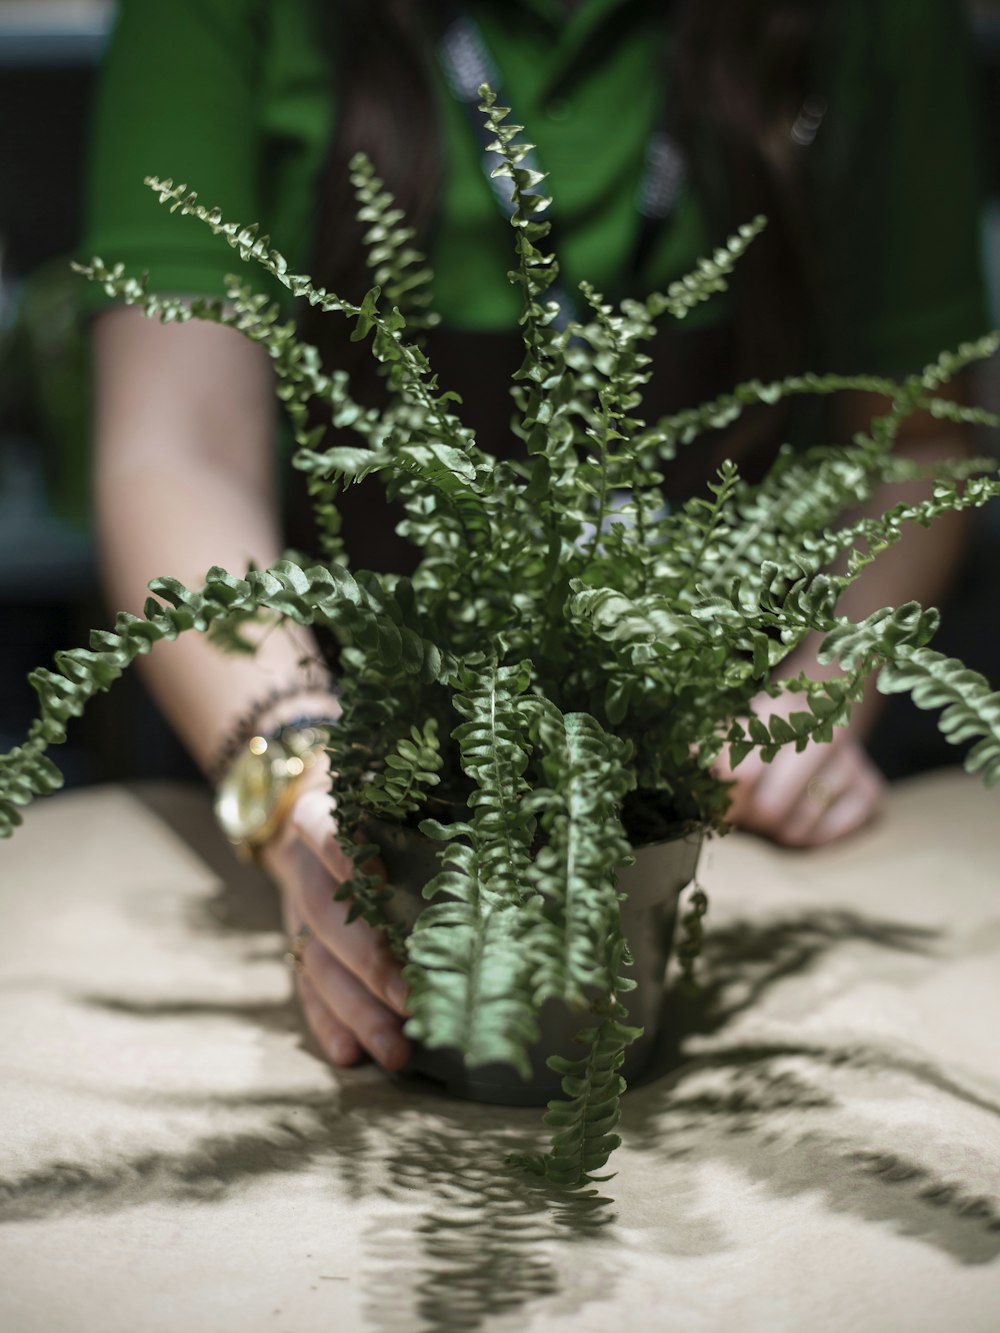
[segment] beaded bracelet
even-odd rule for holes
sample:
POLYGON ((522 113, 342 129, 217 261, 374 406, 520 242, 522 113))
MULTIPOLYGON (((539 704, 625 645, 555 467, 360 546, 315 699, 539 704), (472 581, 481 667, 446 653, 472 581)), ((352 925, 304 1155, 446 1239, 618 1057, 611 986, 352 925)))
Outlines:
MULTIPOLYGON (((312 682, 300 680, 282 687, 275 687, 266 694, 253 702, 243 714, 239 716, 226 734, 208 771, 209 782, 214 787, 218 786, 230 765, 244 746, 256 732, 259 719, 273 706, 284 700, 315 692, 333 692, 328 681, 312 682)), ((299 719, 283 726, 329 725, 332 719, 311 717, 299 719)))

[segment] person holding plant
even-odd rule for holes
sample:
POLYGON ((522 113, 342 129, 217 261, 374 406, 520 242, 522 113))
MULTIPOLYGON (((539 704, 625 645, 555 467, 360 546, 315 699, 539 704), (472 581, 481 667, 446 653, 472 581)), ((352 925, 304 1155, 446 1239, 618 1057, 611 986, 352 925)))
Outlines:
MULTIPOLYGON (((184 180, 230 219, 259 223, 300 270, 353 298, 369 285, 347 180, 349 159, 364 148, 408 215, 437 272, 436 305, 445 322, 426 334, 442 383, 463 393, 466 417, 491 451, 509 452, 507 383, 519 356, 505 202, 483 170, 494 163, 477 129, 475 88, 485 79, 538 134, 537 163, 562 183, 552 239, 563 266, 558 298, 569 315, 583 275, 609 295, 662 289, 742 222, 762 212, 770 223, 739 266, 730 290, 652 344, 653 376, 643 409, 649 420, 753 377, 767 380, 802 369, 905 373, 987 327, 977 255, 978 198, 967 40, 955 7, 940 0, 819 5, 797 0, 656 6, 633 0, 449 4, 361 0, 124 0, 97 100, 86 251, 149 273, 155 291, 221 295, 229 259, 202 227, 164 216, 141 184, 154 171, 184 180)), ((165 571, 196 585, 210 565, 267 567, 281 556, 280 495, 296 507, 276 464, 272 377, 264 350, 213 324, 161 325, 128 308, 108 308, 95 318, 97 510, 106 586, 113 605, 141 608, 148 579, 165 571)), ((257 655, 220 655, 199 635, 158 647, 147 664, 147 683, 202 770, 218 781, 257 734, 276 735, 300 771, 248 839, 279 887, 287 932, 298 937, 299 991, 311 1029, 332 1061, 349 1065, 366 1051, 390 1070, 405 1064, 405 986, 382 938, 330 897, 348 870, 334 837, 317 729, 337 718, 336 692, 317 643, 287 627, 261 635, 257 655)), ((732 821, 790 846, 819 846, 862 826, 878 807, 883 780, 863 749, 878 704, 867 696, 833 744, 733 770, 732 821)), ((726 456, 753 475, 781 439, 863 431, 878 403, 845 395, 832 422, 759 413, 738 430, 689 448, 666 474, 667 492, 680 499, 703 487, 726 456)), ((914 596, 929 605, 943 593, 962 546, 962 520, 953 515, 886 552, 843 608, 855 614, 914 596)), ((344 500, 344 539, 358 566, 405 571, 410 555, 384 505, 362 484, 344 500)), ((928 416, 908 422, 898 447, 925 463, 966 450, 961 437, 928 416)), ((352 349, 315 327, 329 365, 352 365, 352 349)), ((784 670, 819 672, 810 648, 784 670)))

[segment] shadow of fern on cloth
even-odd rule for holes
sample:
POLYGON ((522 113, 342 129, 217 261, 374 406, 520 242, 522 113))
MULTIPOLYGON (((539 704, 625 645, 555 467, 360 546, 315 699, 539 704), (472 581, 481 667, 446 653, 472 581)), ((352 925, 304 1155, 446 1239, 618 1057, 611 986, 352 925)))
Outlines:
POLYGON ((816 1010, 824 1005, 829 975, 847 990, 862 951, 864 976, 891 977, 898 990, 917 985, 916 970, 956 952, 943 933, 839 910, 761 921, 728 921, 711 935, 703 966, 703 988, 695 998, 672 991, 666 1002, 673 1019, 671 1037, 658 1054, 659 1079, 634 1088, 624 1104, 623 1137, 631 1149, 682 1169, 685 1163, 719 1162, 773 1198, 812 1193, 825 1208, 936 1246, 961 1264, 987 1264, 1000 1256, 1000 1088, 889 1034, 879 1037, 877 1015, 865 1012, 863 989, 853 1010, 840 997, 841 1025, 814 1027, 816 1010), (872 949, 885 955, 883 965, 872 965, 872 949))
MULTIPOLYGON (((54 1217, 76 1210, 118 1211, 151 1203, 213 1200, 234 1194, 255 1178, 291 1174, 332 1157, 331 1141, 347 1156, 362 1147, 361 1128, 339 1114, 335 1104, 307 1104, 297 1097, 259 1099, 255 1108, 260 1128, 250 1131, 194 1136, 185 1148, 124 1152, 117 1159, 104 1150, 100 1158, 54 1159, 24 1173, 0 1178, 0 1224, 30 1218, 54 1217)), ((157 1094, 156 1103, 169 1118, 171 1110, 220 1110, 219 1099, 176 1099, 172 1108, 169 1099, 157 1094)), ((249 1099, 241 1096, 239 1106, 246 1110, 249 1099)), ((235 1098, 228 1109, 236 1109, 235 1098)))
POLYGON ((300 1030, 301 1024, 296 1007, 289 1002, 267 1003, 252 1001, 222 1001, 199 999, 168 1001, 91 993, 78 995, 75 1001, 81 1005, 119 1015, 146 1020, 188 1018, 225 1018, 245 1022, 267 1030, 283 1032, 300 1030))
POLYGON ((709 925, 697 973, 698 992, 689 995, 675 982, 665 995, 661 1045, 644 1081, 654 1078, 677 1063, 683 1042, 721 1030, 758 1004, 782 982, 814 972, 833 951, 852 943, 888 953, 927 959, 944 948, 941 931, 842 909, 824 909, 781 914, 770 919, 741 918, 709 925))
MULTIPOLYGON (((140 1152, 101 1164, 56 1159, 19 1177, 0 1180, 0 1223, 62 1216, 72 1212, 115 1212, 157 1203, 210 1205, 237 1196, 256 1180, 311 1174, 328 1178, 330 1193, 363 1204, 365 1268, 361 1276, 373 1329, 475 1330, 496 1316, 529 1309, 536 1301, 557 1298, 578 1308, 586 1303, 588 1289, 605 1300, 616 1284, 613 1265, 587 1263, 588 1280, 567 1277, 568 1242, 598 1238, 615 1221, 611 1201, 592 1192, 567 1196, 502 1169, 503 1157, 521 1142, 528 1125, 510 1125, 511 1113, 475 1107, 470 1124, 464 1107, 436 1098, 428 1111, 400 1112, 393 1091, 347 1075, 339 1099, 256 1098, 255 1111, 264 1124, 257 1132, 201 1137, 180 1152, 140 1152)), ((336 1233, 313 1241, 319 1258, 327 1246, 335 1263, 336 1233)))
POLYGON ((519 1112, 516 1127, 492 1109, 476 1128, 468 1124, 464 1115, 439 1120, 432 1129, 408 1118, 385 1140, 385 1209, 367 1227, 365 1282, 368 1318, 377 1329, 477 1330, 501 1316, 540 1314, 537 1308, 580 1311, 592 1300, 608 1300, 618 1283, 614 1264, 588 1249, 586 1265, 572 1264, 573 1243, 613 1238, 615 1211, 611 1200, 593 1191, 570 1195, 502 1170, 503 1154, 520 1146, 535 1117, 519 1112))

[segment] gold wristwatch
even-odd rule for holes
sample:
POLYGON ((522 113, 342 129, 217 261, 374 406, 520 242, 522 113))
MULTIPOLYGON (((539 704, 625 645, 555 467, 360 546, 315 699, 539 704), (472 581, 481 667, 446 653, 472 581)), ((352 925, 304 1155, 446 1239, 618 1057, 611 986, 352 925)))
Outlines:
POLYGON ((267 735, 253 735, 229 766, 216 789, 214 808, 219 825, 240 856, 249 860, 255 859, 262 847, 278 832, 294 801, 308 772, 323 754, 327 741, 328 723, 288 724, 267 735))

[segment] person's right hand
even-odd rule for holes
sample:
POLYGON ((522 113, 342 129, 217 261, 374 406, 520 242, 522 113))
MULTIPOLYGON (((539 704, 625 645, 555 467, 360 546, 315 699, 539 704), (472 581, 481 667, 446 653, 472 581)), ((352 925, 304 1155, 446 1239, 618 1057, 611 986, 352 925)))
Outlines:
MULTIPOLYGON (((785 745, 770 763, 763 763, 757 751, 752 751, 734 771, 724 751, 712 769, 723 780, 733 783, 727 817, 734 825, 788 847, 802 848, 823 846, 854 833, 870 822, 877 814, 885 796, 886 782, 849 725, 835 729, 832 741, 820 744, 811 741, 801 752, 785 745)), ((788 691, 774 699, 763 693, 754 700, 753 711, 766 720, 777 714, 786 718, 803 708, 801 696, 788 691)))
POLYGON ((334 890, 351 874, 352 867, 336 842, 331 796, 323 787, 313 786, 300 795, 280 831, 262 852, 263 864, 280 889, 284 928, 291 941, 304 924, 313 932, 301 950, 301 967, 296 969, 296 986, 307 1022, 325 1054, 336 1066, 354 1065, 366 1052, 388 1071, 398 1070, 409 1060, 410 1046, 401 1033, 400 1016, 406 1016, 407 987, 383 934, 360 919, 346 923, 350 903, 333 901, 334 890))

